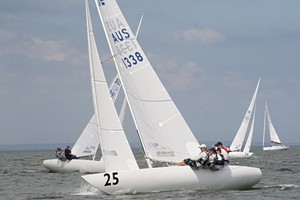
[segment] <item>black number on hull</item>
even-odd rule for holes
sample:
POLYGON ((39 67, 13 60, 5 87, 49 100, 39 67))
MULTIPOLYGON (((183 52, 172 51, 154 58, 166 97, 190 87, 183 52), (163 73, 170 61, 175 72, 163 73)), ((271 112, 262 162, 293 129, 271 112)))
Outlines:
POLYGON ((106 186, 117 185, 119 182, 119 178, 117 177, 118 173, 119 172, 113 172, 112 175, 112 183, 110 179, 110 175, 109 173, 105 173, 104 176, 104 177, 108 177, 107 178, 106 182, 104 186, 106 186))

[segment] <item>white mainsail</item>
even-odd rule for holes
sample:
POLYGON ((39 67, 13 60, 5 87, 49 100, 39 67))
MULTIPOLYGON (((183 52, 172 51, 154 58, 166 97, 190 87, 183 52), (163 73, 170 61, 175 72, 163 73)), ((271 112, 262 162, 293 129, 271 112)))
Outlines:
POLYGON ((245 153, 249 153, 250 151, 252 141, 254 130, 255 119, 256 105, 254 108, 252 120, 251 126, 250 128, 248 137, 245 145, 243 151, 245 153))
POLYGON ((114 59, 128 103, 131 112, 139 135, 146 154, 150 159, 159 161, 176 162, 196 154, 199 152, 199 145, 195 137, 158 77, 132 32, 117 3, 113 0, 95 0, 103 27, 112 53, 114 55, 114 59), (172 138, 176 135, 176 140, 172 138))
POLYGON ((93 99, 95 113, 95 117, 97 122, 98 127, 98 131, 100 134, 100 140, 102 153, 104 161, 105 169, 106 171, 117 170, 126 170, 139 169, 125 134, 119 118, 118 117, 113 101, 109 93, 109 91, 100 60, 92 28, 92 25, 89 12, 89 8, 87 0, 86 1, 86 9, 87 31, 88 38, 89 58, 93 99))
POLYGON ((251 101, 247 111, 243 120, 231 145, 230 146, 230 150, 233 151, 241 151, 243 143, 249 124, 253 110, 254 106, 255 106, 256 100, 257 95, 260 82, 260 79, 259 79, 254 93, 251 101))

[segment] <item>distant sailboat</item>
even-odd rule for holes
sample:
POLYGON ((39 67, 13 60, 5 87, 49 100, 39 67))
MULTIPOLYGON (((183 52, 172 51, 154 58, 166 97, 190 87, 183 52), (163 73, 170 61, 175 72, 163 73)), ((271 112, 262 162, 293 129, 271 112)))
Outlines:
MULTIPOLYGON (((43 161, 43 166, 47 169, 52 172, 59 172, 63 173, 74 172, 79 172, 90 173, 103 172, 105 171, 104 166, 102 159, 98 160, 95 160, 95 157, 100 144, 100 142, 95 115, 93 115, 89 122, 72 148, 72 153, 79 157, 87 157, 92 156, 92 159, 77 159, 62 161, 58 159, 49 159, 43 161)), ((113 79, 110 86, 109 91, 110 95, 114 103, 118 96, 121 87, 121 83, 118 74, 113 79)), ((124 98, 123 104, 120 113, 122 124, 124 118, 126 103, 126 98, 124 98)))
POLYGON ((260 79, 259 79, 254 93, 248 109, 241 124, 235 137, 230 147, 231 152, 229 154, 229 158, 233 158, 240 157, 238 158, 246 157, 244 158, 251 157, 253 154, 250 150, 253 134, 253 130, 255 119, 254 113, 252 119, 251 127, 249 131, 248 138, 243 150, 242 152, 242 146, 248 129, 249 123, 251 120, 252 113, 256 112, 255 111, 256 100, 259 86, 260 82, 260 79))
POLYGON ((112 166, 110 171, 108 170, 104 173, 91 174, 82 176, 87 182, 108 194, 116 194, 146 192, 154 192, 184 189, 209 190, 238 189, 242 189, 249 188, 259 182, 262 176, 260 169, 251 167, 237 166, 227 166, 216 172, 200 169, 195 171, 188 166, 157 167, 152 168, 151 161, 168 162, 175 163, 181 161, 185 158, 193 156, 199 153, 199 144, 195 137, 155 72, 151 64, 144 53, 133 34, 116 1, 112 0, 95 0, 108 43, 112 54, 115 55, 114 59, 122 84, 133 119, 148 161, 149 168, 144 169, 118 170, 118 165, 112 166))
POLYGON ((282 144, 280 139, 279 138, 277 133, 276 132, 272 122, 270 116, 268 109, 267 102, 265 104, 264 127, 263 136, 263 150, 285 150, 289 149, 289 146, 282 144), (266 126, 268 126, 270 136, 271 146, 265 146, 265 144, 266 126))

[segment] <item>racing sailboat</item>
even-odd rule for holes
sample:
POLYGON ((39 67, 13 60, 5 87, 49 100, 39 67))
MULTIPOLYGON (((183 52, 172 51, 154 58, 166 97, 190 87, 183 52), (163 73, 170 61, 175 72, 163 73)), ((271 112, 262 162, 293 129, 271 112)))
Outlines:
POLYGON ((261 180, 262 174, 260 169, 251 167, 237 166, 227 166, 217 172, 213 171, 201 169, 195 171, 188 166, 183 166, 159 167, 151 168, 151 161, 170 162, 175 163, 199 153, 199 146, 198 142, 155 72, 132 32, 119 7, 115 0, 95 0, 96 4, 109 46, 112 53, 118 73, 120 77, 129 108, 131 113, 148 161, 149 168, 125 170, 118 170, 118 166, 110 166, 112 170, 108 170, 104 173, 91 174, 82 176, 86 181, 100 190, 108 194, 117 194, 143 192, 166 191, 170 190, 187 189, 224 190, 222 189, 244 189, 249 188, 256 184, 261 180))
POLYGON ((282 144, 281 140, 280 140, 278 135, 275 129, 271 120, 268 108, 267 101, 265 104, 264 127, 263 134, 263 150, 285 150, 289 149, 289 146, 282 144), (265 140, 266 130, 266 126, 268 126, 270 137, 271 145, 269 146, 265 146, 265 140))
POLYGON ((252 140, 253 132, 253 128, 255 120, 254 116, 252 117, 253 110, 255 109, 257 95, 259 87, 260 82, 259 78, 256 88, 249 106, 241 124, 230 147, 230 148, 229 158, 247 158, 252 156, 254 152, 250 152, 250 149, 252 140), (243 151, 242 149, 243 143, 246 136, 249 124, 252 118, 251 127, 249 131, 247 141, 245 145, 243 151))

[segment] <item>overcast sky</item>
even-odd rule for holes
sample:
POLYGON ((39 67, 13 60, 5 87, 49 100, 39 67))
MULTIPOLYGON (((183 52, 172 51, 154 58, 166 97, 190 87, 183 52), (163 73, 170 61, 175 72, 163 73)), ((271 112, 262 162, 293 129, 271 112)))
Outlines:
MULTIPOLYGON (((174 0, 118 0, 119 4, 132 29, 136 30, 141 14, 145 13, 138 40, 165 86, 199 141, 225 141, 229 145, 234 137, 249 105, 259 77, 261 77, 261 86, 258 94, 254 142, 262 142, 264 101, 268 99, 269 109, 275 128, 284 144, 300 143, 299 131, 300 105, 300 0, 241 0, 216 1, 188 0, 184 1, 174 0)), ((10 0, 0 2, 0 144, 65 143, 74 143, 89 120, 93 113, 89 72, 84 0, 10 0)), ((109 59, 110 55, 94 2, 90 0, 90 8, 97 41, 102 60, 109 59)), ((130 143, 138 141, 128 112, 125 127, 130 143)), ((116 72, 111 60, 104 63, 104 68, 108 81, 116 72)))

